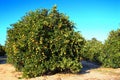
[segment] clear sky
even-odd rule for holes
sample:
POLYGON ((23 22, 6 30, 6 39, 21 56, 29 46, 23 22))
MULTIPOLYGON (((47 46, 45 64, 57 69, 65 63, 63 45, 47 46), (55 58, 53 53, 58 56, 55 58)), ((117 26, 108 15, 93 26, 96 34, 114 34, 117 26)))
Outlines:
POLYGON ((7 30, 10 26, 10 24, 12 24, 16 22, 21 19, 21 17, 25 15, 27 11, 33 10, 45 8, 49 9, 54 5, 56 4, 58 6, 58 10, 63 13, 64 13, 70 17, 70 20, 76 23, 76 30, 81 32, 81 33, 86 39, 90 39, 94 37, 101 41, 103 41, 107 38, 108 34, 111 30, 115 30, 119 28, 120 28, 120 0, 0 0, 0 44, 4 45, 6 40, 7 30))

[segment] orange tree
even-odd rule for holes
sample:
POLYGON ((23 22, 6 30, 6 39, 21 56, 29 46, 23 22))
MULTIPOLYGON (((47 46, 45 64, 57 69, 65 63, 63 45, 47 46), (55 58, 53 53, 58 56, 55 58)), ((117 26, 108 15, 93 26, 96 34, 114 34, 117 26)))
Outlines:
POLYGON ((101 63, 99 59, 100 56, 102 52, 103 46, 102 42, 98 41, 96 38, 92 38, 92 40, 87 40, 84 46, 81 51, 81 55, 84 60, 86 60, 94 62, 101 63))
POLYGON ((111 67, 116 68, 120 67, 120 29, 119 29, 115 31, 111 31, 106 41, 105 42, 103 49, 100 60, 102 62, 103 66, 107 67, 111 67))
POLYGON ((84 39, 80 34, 79 32, 75 32, 74 29, 74 23, 69 20, 67 16, 57 10, 56 6, 55 6, 50 10, 44 9, 40 10, 32 11, 27 14, 19 21, 12 25, 12 28, 8 29, 7 34, 8 32, 6 44, 7 57, 8 57, 7 61, 15 66, 17 70, 22 71, 23 71, 23 76, 26 77, 35 77, 41 75, 59 72, 64 72, 62 71, 76 73, 80 71, 82 67, 81 63, 80 62, 80 53, 79 53, 84 44, 85 40, 84 39))

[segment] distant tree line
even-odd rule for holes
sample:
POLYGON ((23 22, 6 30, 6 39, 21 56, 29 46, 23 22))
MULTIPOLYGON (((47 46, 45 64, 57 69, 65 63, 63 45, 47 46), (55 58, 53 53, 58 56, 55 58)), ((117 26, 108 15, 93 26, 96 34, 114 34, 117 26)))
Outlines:
POLYGON ((100 64, 105 67, 119 68, 120 66, 120 29, 118 29, 115 31, 113 30, 110 32, 108 37, 103 44, 99 41, 94 38, 91 40, 86 41, 86 42, 82 50, 81 51, 82 58, 85 60, 87 60, 99 63, 100 64))
POLYGON ((5 47, 0 44, 0 56, 5 56, 6 52, 5 51, 5 47))

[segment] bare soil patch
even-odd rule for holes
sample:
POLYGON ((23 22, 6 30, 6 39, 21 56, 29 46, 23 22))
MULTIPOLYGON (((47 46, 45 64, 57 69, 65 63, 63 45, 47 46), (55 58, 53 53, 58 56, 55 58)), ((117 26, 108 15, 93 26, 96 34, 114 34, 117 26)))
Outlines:
POLYGON ((98 65, 96 65, 92 63, 84 61, 82 62, 84 66, 84 67, 80 73, 78 74, 73 74, 69 73, 67 74, 63 73, 59 73, 52 75, 47 75, 34 78, 28 79, 20 79, 20 78, 22 74, 21 72, 17 72, 14 67, 10 64, 5 64, 7 63, 3 64, 0 64, 0 80, 120 80, 120 68, 116 69, 108 68, 102 68, 98 65))

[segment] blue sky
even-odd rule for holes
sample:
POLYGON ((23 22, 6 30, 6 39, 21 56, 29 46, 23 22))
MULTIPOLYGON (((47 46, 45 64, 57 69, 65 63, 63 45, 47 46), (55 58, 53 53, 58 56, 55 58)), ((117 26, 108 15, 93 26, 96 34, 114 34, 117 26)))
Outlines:
POLYGON ((81 32, 81 33, 86 39, 90 39, 94 37, 101 41, 103 41, 107 38, 108 34, 111 30, 115 30, 119 28, 120 28, 120 0, 0 0, 0 44, 4 45, 6 40, 7 30, 8 26, 9 28, 11 23, 12 24, 16 22, 21 19, 21 17, 25 15, 28 11, 33 10, 45 8, 49 9, 54 5, 56 4, 58 6, 58 10, 63 13, 64 13, 69 16, 70 20, 76 23, 76 30, 81 32))

